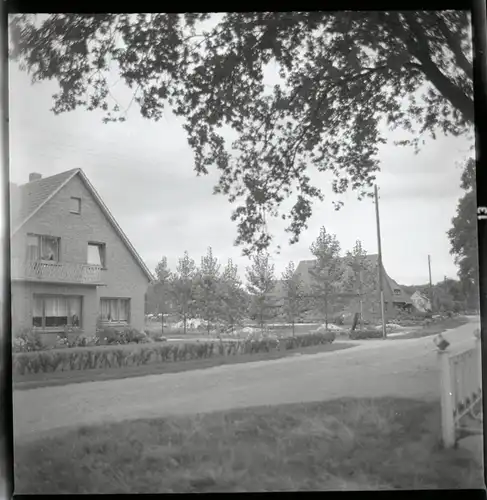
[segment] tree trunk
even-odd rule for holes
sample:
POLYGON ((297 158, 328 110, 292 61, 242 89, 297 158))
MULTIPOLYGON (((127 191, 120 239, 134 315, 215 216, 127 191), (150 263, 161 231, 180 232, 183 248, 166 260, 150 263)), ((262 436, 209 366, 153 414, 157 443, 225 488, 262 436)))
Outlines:
POLYGON ((295 322, 293 318, 292 323, 292 335, 294 338, 295 334, 295 322))
POLYGON ((328 330, 328 293, 326 290, 325 295, 325 329, 328 330))
POLYGON ((187 332, 187 319, 185 314, 183 317, 183 332, 185 336, 187 332))

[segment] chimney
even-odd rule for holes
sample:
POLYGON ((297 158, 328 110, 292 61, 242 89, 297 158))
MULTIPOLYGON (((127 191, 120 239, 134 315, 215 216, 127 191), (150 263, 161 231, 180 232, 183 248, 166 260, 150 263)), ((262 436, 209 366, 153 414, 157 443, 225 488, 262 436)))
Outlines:
POLYGON ((36 181, 36 180, 40 180, 42 177, 43 176, 39 173, 30 173, 29 176, 29 182, 36 181))

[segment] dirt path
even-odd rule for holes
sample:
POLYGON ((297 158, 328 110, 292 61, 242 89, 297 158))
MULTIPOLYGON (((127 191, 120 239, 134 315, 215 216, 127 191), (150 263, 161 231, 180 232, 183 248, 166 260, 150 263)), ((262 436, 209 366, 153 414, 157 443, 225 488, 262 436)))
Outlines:
MULTIPOLYGON (((324 400, 342 397, 378 397, 391 395, 436 400, 439 396, 438 388, 437 357, 431 337, 416 339, 385 341, 379 340, 360 342, 355 348, 306 356, 289 357, 278 360, 222 366, 209 369, 108 381, 82 383, 14 392, 14 436, 16 440, 29 440, 64 427, 94 424, 99 422, 221 410, 238 407, 324 400)), ((473 345, 473 331, 478 322, 472 322, 445 333, 454 351, 473 345)))

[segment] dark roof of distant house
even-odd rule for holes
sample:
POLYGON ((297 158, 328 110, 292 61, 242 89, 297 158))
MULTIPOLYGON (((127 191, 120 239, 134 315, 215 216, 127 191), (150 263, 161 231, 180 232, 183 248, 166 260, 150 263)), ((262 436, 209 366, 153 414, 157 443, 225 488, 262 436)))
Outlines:
MULTIPOLYGON (((400 285, 388 275, 383 266, 383 284, 389 288, 394 298, 394 302, 412 303, 410 297, 404 291, 400 285), (399 290, 400 294, 394 294, 394 290, 399 290)), ((309 286, 311 283, 311 275, 309 271, 311 270, 316 260, 303 260, 305 261, 300 261, 296 269, 296 273, 300 274, 304 284, 309 286)), ((378 254, 367 255, 367 259, 372 267, 377 268, 378 262, 378 254)), ((345 266, 345 257, 340 258, 345 266)), ((349 269, 348 265, 346 269, 349 269)))
POLYGON ((36 213, 68 183, 74 176, 78 175, 99 206, 102 211, 107 218, 147 277, 152 281, 154 277, 141 258, 93 186, 84 173, 80 168, 76 168, 55 175, 35 180, 19 186, 10 183, 11 233, 14 234, 36 213))

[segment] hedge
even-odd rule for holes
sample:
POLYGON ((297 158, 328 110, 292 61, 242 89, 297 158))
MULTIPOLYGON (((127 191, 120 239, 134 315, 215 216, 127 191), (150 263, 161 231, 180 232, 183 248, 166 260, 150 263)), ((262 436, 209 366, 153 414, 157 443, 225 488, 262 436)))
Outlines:
POLYGON ((74 349, 42 351, 19 353, 13 354, 13 373, 20 375, 61 371, 136 366, 150 364, 210 358, 216 356, 228 356, 240 354, 254 354, 279 350, 288 350, 334 342, 335 335, 332 331, 324 334, 313 333, 296 337, 290 337, 279 339, 243 340, 232 342, 216 341, 173 344, 172 343, 136 345, 131 349, 114 346, 78 348, 74 349))
POLYGON ((357 330, 351 331, 349 336, 351 340, 370 339, 382 338, 383 335, 382 330, 375 329, 371 329, 369 330, 357 330))

